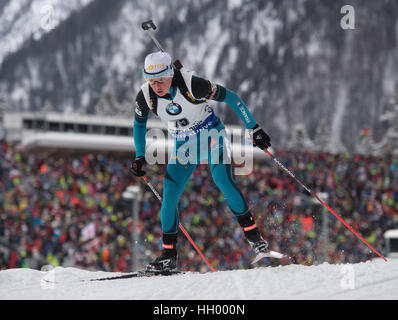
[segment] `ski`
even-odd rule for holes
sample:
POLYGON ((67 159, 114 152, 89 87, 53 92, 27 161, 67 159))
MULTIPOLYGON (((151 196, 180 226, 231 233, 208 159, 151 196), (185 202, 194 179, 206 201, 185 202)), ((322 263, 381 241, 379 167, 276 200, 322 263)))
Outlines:
POLYGON ((164 276, 169 276, 181 274, 185 274, 185 272, 177 270, 161 271, 155 271, 141 270, 139 271, 130 273, 122 274, 122 275, 99 278, 94 279, 82 280, 80 281, 99 281, 114 280, 130 278, 143 277, 164 276))
POLYGON ((269 250, 270 251, 265 252, 261 252, 257 254, 257 255, 251 263, 252 264, 254 264, 260 260, 267 257, 270 258, 282 259, 283 258, 287 256, 283 254, 278 252, 269 250))

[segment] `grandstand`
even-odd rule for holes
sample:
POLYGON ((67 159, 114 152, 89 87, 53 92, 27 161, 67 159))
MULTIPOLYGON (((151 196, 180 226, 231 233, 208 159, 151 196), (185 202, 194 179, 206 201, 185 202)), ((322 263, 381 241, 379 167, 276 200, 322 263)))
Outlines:
MULTIPOLYGON (((2 116, 7 138, 0 143, 0 201, 2 208, 0 215, 0 268, 30 267, 39 269, 46 264, 81 267, 89 269, 112 271, 129 271, 131 267, 132 248, 131 231, 134 224, 130 206, 121 197, 127 186, 139 183, 126 174, 134 151, 131 120, 96 116, 61 114, 7 113, 2 116), (94 230, 93 237, 86 240, 82 235, 87 229, 94 230)), ((327 261, 331 263, 353 263, 373 258, 372 253, 338 221, 331 216, 326 222, 320 210, 294 181, 271 163, 255 161, 252 174, 240 176, 237 181, 257 218, 257 222, 273 249, 287 254, 291 258, 279 261, 264 261, 264 265, 286 264, 293 263, 310 265, 327 261), (323 233, 326 227, 330 233, 323 233)), ((273 153, 311 189, 328 196, 328 203, 371 244, 385 254, 395 250, 396 243, 383 236, 387 230, 398 229, 398 159, 391 155, 375 156, 314 153, 310 151, 292 152, 280 150, 273 153)), ((182 223, 215 269, 221 270, 251 267, 251 253, 222 195, 213 183, 208 167, 199 165, 189 182, 181 198, 179 209, 182 223)), ((144 265, 161 251, 160 206, 152 191, 143 189, 138 225, 140 262, 144 265)), ((207 268, 182 236, 179 243, 182 270, 203 271, 207 268)), ((147 172, 148 178, 162 195, 163 165, 153 165, 147 172)), ((149 120, 148 129, 155 128, 165 132, 166 128, 159 122, 149 120)), ((241 128, 227 127, 237 144, 241 128)))
MULTIPOLYGON (((71 150, 132 152, 134 147, 131 139, 133 132, 132 120, 121 118, 76 114, 44 113, 6 113, 4 116, 4 124, 7 135, 7 140, 20 142, 27 150, 36 151, 59 151, 63 149, 71 150)), ((163 128, 162 124, 157 121, 149 121, 148 128, 163 128)))
MULTIPOLYGON (((9 141, 20 142, 27 150, 51 153, 56 153, 62 151, 83 151, 119 152, 126 153, 134 152, 135 148, 132 142, 133 132, 133 123, 132 119, 105 116, 81 114, 43 113, 38 113, 27 112, 23 113, 5 113, 3 123, 7 134, 6 139, 9 141)), ((240 126, 226 126, 226 132, 232 144, 232 153, 236 152, 240 152, 244 154, 252 154, 254 158, 258 158, 264 157, 264 153, 256 148, 252 148, 245 139, 245 132, 240 126)), ((165 138, 167 137, 167 152, 170 153, 173 143, 172 137, 168 134, 166 126, 162 121, 150 119, 147 124, 147 130, 156 129, 160 130, 165 138)), ((162 144, 165 142, 153 139, 149 137, 147 140, 148 145, 155 143, 162 144)))

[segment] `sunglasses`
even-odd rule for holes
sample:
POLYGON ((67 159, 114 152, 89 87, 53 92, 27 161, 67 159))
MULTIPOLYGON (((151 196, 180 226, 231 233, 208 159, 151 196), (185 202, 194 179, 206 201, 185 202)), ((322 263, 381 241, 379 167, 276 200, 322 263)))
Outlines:
POLYGON ((157 78, 152 78, 148 79, 149 84, 153 85, 157 84, 161 84, 165 83, 169 78, 170 80, 170 77, 159 77, 157 78))

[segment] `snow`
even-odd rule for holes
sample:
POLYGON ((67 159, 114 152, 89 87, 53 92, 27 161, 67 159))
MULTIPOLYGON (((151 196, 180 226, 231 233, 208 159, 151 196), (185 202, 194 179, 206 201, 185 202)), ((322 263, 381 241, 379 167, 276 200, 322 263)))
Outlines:
POLYGON ((276 16, 272 3, 269 3, 262 14, 255 17, 253 24, 253 30, 249 31, 248 38, 251 39, 251 43, 256 43, 259 45, 263 45, 268 44, 270 52, 275 52, 275 43, 276 31, 282 28, 282 24, 280 20, 276 16))
POLYGON ((94 299, 119 300, 299 300, 376 300, 383 299, 394 300, 398 298, 398 260, 391 259, 386 262, 380 259, 376 259, 365 263, 332 265, 327 263, 312 266, 292 265, 273 267, 261 267, 248 270, 239 270, 202 273, 189 273, 167 277, 137 278, 122 279, 109 281, 81 281, 120 274, 98 271, 90 271, 74 268, 57 267, 49 271, 41 271, 29 269, 11 269, 0 271, 0 299, 15 300, 35 299, 44 300, 90 300, 94 299))
POLYGON ((30 36, 34 36, 35 40, 39 40, 44 34, 51 30, 45 30, 48 23, 53 29, 67 18, 74 10, 77 10, 89 4, 93 0, 72 0, 68 1, 56 0, 14 0, 8 2, 2 12, 0 12, 0 64, 7 55, 19 49, 22 45, 30 36))
POLYGON ((229 0, 228 3, 228 10, 230 10, 241 7, 242 6, 242 2, 244 1, 241 0, 229 0))
POLYGON ((342 84, 339 88, 339 94, 337 95, 337 99, 333 118, 332 127, 332 135, 335 141, 340 142, 341 140, 341 129, 345 112, 345 111, 347 107, 348 94, 347 90, 349 90, 343 85, 342 84))

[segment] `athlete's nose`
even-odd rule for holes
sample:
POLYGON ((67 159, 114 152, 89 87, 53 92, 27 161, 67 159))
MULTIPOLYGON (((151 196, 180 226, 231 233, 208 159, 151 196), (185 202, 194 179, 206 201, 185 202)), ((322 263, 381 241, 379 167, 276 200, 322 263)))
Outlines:
POLYGON ((156 91, 161 91, 163 87, 163 84, 157 83, 156 83, 153 85, 156 91))

